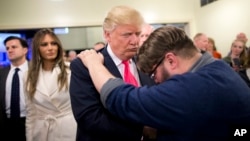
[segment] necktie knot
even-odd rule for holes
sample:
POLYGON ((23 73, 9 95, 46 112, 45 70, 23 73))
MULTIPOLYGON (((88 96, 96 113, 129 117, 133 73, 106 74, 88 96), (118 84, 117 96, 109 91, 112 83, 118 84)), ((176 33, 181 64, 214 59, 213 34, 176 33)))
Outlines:
POLYGON ((123 60, 122 63, 126 66, 124 67, 129 67, 129 60, 123 60))
POLYGON ((15 68, 15 73, 17 73, 20 69, 19 68, 15 68))
POLYGON ((138 87, 139 86, 137 81, 132 73, 131 73, 129 65, 129 60, 125 60, 121 62, 124 64, 124 80, 125 82, 133 85, 138 87))

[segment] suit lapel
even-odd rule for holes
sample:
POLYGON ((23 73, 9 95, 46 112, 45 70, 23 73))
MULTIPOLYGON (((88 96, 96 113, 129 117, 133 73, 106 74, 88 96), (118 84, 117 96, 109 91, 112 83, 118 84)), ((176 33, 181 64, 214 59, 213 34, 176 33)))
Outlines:
MULTIPOLYGON (((6 67, 1 69, 0 74, 1 75, 0 78, 0 102, 3 109, 5 109, 5 104, 6 106, 5 102, 6 103, 5 99, 6 87, 6 82, 8 74, 10 70, 10 66, 8 66, 6 67)), ((3 112, 4 114, 6 113, 4 112, 3 112)))
MULTIPOLYGON (((139 81, 141 82, 141 86, 148 85, 150 86, 155 84, 154 80, 150 78, 151 77, 142 72, 138 70, 138 67, 137 69, 139 77, 139 81)), ((137 54, 136 56, 131 59, 135 62, 136 65, 137 59, 137 54)))
MULTIPOLYGON (((110 56, 107 51, 107 47, 106 47, 102 49, 101 52, 103 54, 104 58, 104 64, 109 71, 116 77, 118 77, 122 79, 123 79, 117 67, 114 62, 110 56)), ((138 70, 139 79, 142 86, 145 85, 153 85, 155 84, 154 80, 150 78, 150 77, 143 73, 138 70)), ((136 62, 136 58, 131 59, 136 62)))
POLYGON ((110 56, 107 51, 107 47, 106 47, 102 50, 101 51, 102 55, 103 53, 104 59, 104 64, 109 71, 116 77, 122 78, 122 77, 117 67, 114 62, 110 56))

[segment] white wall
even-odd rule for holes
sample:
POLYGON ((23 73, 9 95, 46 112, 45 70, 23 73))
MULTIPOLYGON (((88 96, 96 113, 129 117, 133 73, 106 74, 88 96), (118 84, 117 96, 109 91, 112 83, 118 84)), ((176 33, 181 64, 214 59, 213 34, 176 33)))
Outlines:
POLYGON ((63 47, 66 49, 82 49, 86 47, 87 45, 87 40, 86 29, 84 28, 79 28, 75 27, 77 28, 70 28, 68 34, 62 34, 58 35, 58 37, 62 43, 63 47))
MULTIPOLYGON (((245 32, 248 37, 249 38, 250 38, 250 0, 219 0, 203 7, 200 7, 200 3, 198 2, 201 0, 196 0, 195 5, 195 18, 196 32, 202 32, 206 34, 214 39, 219 52, 221 52, 223 56, 227 55, 230 49, 231 44, 234 39, 239 32, 245 32)), ((249 39, 248 43, 248 47, 250 44, 250 39, 249 39)))
MULTIPOLYGON (((7 29, 24 29, 31 28, 54 27, 68 27, 91 26, 96 25, 100 26, 102 23, 107 11, 111 9, 113 6, 120 5, 128 5, 133 7, 139 10, 145 18, 146 22, 151 23, 166 23, 187 22, 191 23, 189 29, 191 35, 193 30, 194 16, 194 0, 123 0, 107 0, 103 1, 99 0, 0 0, 0 30, 7 29)), ((85 47, 91 47, 97 41, 102 39, 102 30, 99 28, 88 28, 86 34, 81 30, 70 29, 69 34, 71 35, 59 35, 59 37, 62 41, 65 48, 68 49, 77 49, 85 47), (80 42, 76 42, 74 41, 84 39, 80 42), (86 39, 82 38, 86 37, 86 39)))
MULTIPOLYGON (((237 33, 242 31, 246 33, 250 39, 250 9, 249 11, 250 0, 219 0, 201 8, 200 5, 200 0, 104 0, 36 0, 0 0, 0 30, 7 29, 21 29, 30 28, 53 27, 71 27, 101 25, 107 11, 113 6, 122 4, 134 7, 140 11, 148 23, 166 23, 189 22, 190 26, 190 36, 193 37, 198 32, 203 32, 215 39, 218 50, 225 56, 229 49, 231 43, 237 33)), ((100 29, 91 29, 86 31, 93 33, 94 34, 88 34, 86 39, 81 42, 88 47, 92 46, 96 39, 102 39, 102 34, 100 29)), ((64 40, 62 41, 67 49, 74 48, 81 48, 79 44, 73 45, 73 43, 79 36, 79 40, 84 37, 81 37, 83 33, 76 33, 81 31, 76 30, 71 34, 76 34, 73 39, 63 36, 59 36, 64 40)))
POLYGON ((110 8, 116 5, 127 5, 132 6, 138 9, 145 17, 148 22, 180 22, 193 20, 193 11, 194 5, 193 0, 130 0, 107 0, 103 1, 99 0, 0 0, 0 29, 30 28, 45 27, 55 27, 74 26, 97 25, 101 25, 101 24, 106 13, 110 8))
POLYGON ((105 42, 104 37, 103 39, 103 34, 102 27, 100 26, 96 27, 86 27, 88 28, 82 27, 73 27, 69 28, 69 30, 68 34, 59 34, 58 36, 62 43, 64 48, 68 50, 71 49, 76 49, 80 50, 86 48, 92 48, 96 42, 101 41, 105 42))

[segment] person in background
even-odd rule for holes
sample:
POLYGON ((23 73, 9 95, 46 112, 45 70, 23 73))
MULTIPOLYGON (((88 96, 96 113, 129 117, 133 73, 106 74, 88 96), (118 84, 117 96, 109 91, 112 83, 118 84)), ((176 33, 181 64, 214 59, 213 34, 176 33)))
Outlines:
POLYGON ((68 53, 68 61, 70 62, 76 58, 77 56, 77 52, 74 50, 70 50, 68 53))
POLYGON ((67 54, 65 50, 63 52, 63 58, 66 63, 67 60, 67 54))
POLYGON ((101 41, 99 42, 97 42, 95 43, 93 48, 95 48, 93 49, 97 51, 100 50, 105 47, 105 43, 101 41))
POLYGON ((237 34, 236 39, 237 40, 242 40, 243 41, 245 45, 245 49, 246 51, 245 52, 247 56, 248 54, 247 53, 249 49, 249 46, 248 48, 247 43, 248 39, 245 33, 241 32, 237 34))
MULTIPOLYGON (((72 72, 70 84, 70 93, 73 112, 78 125, 77 132, 77 141, 140 141, 142 134, 143 125, 134 123, 127 120, 123 120, 112 115, 104 108, 100 100, 99 92, 95 88, 93 83, 89 75, 88 69, 84 66, 79 58, 78 58, 71 62, 70 68, 72 72)), ((122 5, 113 7, 108 13, 103 23, 104 37, 107 42, 107 47, 99 51, 104 55, 104 63, 106 68, 114 75, 133 85, 139 86, 147 84, 152 85, 154 84, 152 79, 148 76, 138 71, 133 58, 136 54, 138 49, 139 36, 141 31, 141 27, 144 23, 144 20, 142 16, 136 9, 122 5), (130 75, 130 77, 126 77, 125 73, 130 75)))
POLYGON ((207 50, 213 57, 217 59, 221 59, 222 57, 220 53, 218 52, 216 48, 214 39, 210 37, 208 37, 208 41, 207 50))
POLYGON ((25 93, 23 89, 23 77, 24 73, 28 70, 28 62, 26 58, 26 56, 28 52, 28 46, 27 42, 23 39, 18 37, 13 36, 9 36, 4 40, 4 44, 6 48, 7 55, 10 62, 10 65, 0 69, 0 118, 1 140, 14 140, 18 139, 20 141, 26 141, 25 132, 25 125, 26 111, 25 106, 26 106, 24 97, 25 93), (19 83, 17 83, 19 87, 18 89, 19 93, 16 103, 17 103, 16 108, 14 104, 13 106, 14 98, 13 100, 14 97, 12 93, 14 90, 13 86, 12 88, 13 81, 14 83, 13 76, 15 75, 16 69, 17 71, 19 83), (18 113, 13 115, 13 111, 17 111, 18 113))
POLYGON ((198 33, 194 36, 193 41, 195 46, 202 51, 206 51, 207 50, 208 42, 208 38, 206 34, 202 33, 198 33))
POLYGON ((228 55, 229 56, 227 56, 223 58, 222 59, 232 67, 235 71, 239 71, 245 64, 246 60, 246 55, 247 55, 245 47, 245 42, 241 40, 237 40, 237 39, 233 41, 231 45, 230 51, 228 55))
POLYGON ((238 72, 241 77, 246 83, 248 86, 249 88, 250 86, 250 50, 248 50, 247 53, 247 57, 245 65, 244 64, 243 69, 239 70, 239 72, 238 72))
POLYGON ((109 110, 112 114, 129 121, 150 126, 158 129, 158 133, 157 137, 158 141, 166 141, 170 140, 181 141, 227 141, 235 135, 235 130, 250 127, 250 90, 240 76, 236 73, 224 62, 220 60, 216 60, 207 52, 202 53, 195 46, 192 41, 185 33, 182 29, 171 26, 165 26, 159 28, 154 31, 139 50, 138 59, 138 66, 140 70, 151 75, 158 84, 150 87, 146 86, 138 87, 126 84, 120 79, 110 73, 103 64, 103 55, 92 50, 86 50, 77 55, 88 69, 92 80, 101 97, 102 102, 105 108, 109 110))
POLYGON ((242 40, 245 44, 246 46, 248 39, 245 33, 241 32, 237 34, 236 39, 238 40, 242 40))
POLYGON ((154 28, 152 25, 148 24, 144 24, 142 27, 142 29, 139 37, 140 37, 139 43, 139 47, 142 46, 143 42, 147 39, 152 32, 153 32, 154 28))
POLYGON ((66 65, 69 66, 70 64, 70 62, 68 60, 67 53, 64 49, 63 54, 63 59, 66 65))
POLYGON ((27 74, 25 86, 27 95, 26 96, 27 109, 26 126, 26 133, 27 141, 74 141, 76 138, 76 122, 73 115, 71 107, 69 91, 69 85, 71 72, 70 71, 69 66, 66 66, 63 57, 63 49, 62 45, 60 41, 53 31, 49 29, 40 29, 34 36, 32 44, 32 58, 30 62, 30 68, 27 74))

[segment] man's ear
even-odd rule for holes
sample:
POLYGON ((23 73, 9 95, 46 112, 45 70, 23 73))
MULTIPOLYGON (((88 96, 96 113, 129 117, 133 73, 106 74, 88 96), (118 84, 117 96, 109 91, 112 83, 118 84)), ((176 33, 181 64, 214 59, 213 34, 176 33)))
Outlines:
POLYGON ((28 54, 28 48, 23 48, 26 55, 28 54))
POLYGON ((165 57, 166 61, 168 65, 171 69, 175 69, 177 67, 178 63, 178 59, 177 59, 175 54, 171 52, 167 53, 166 52, 165 57))
POLYGON ((106 31, 104 31, 104 36, 107 42, 110 42, 110 38, 111 40, 110 36, 111 36, 110 32, 106 31))

